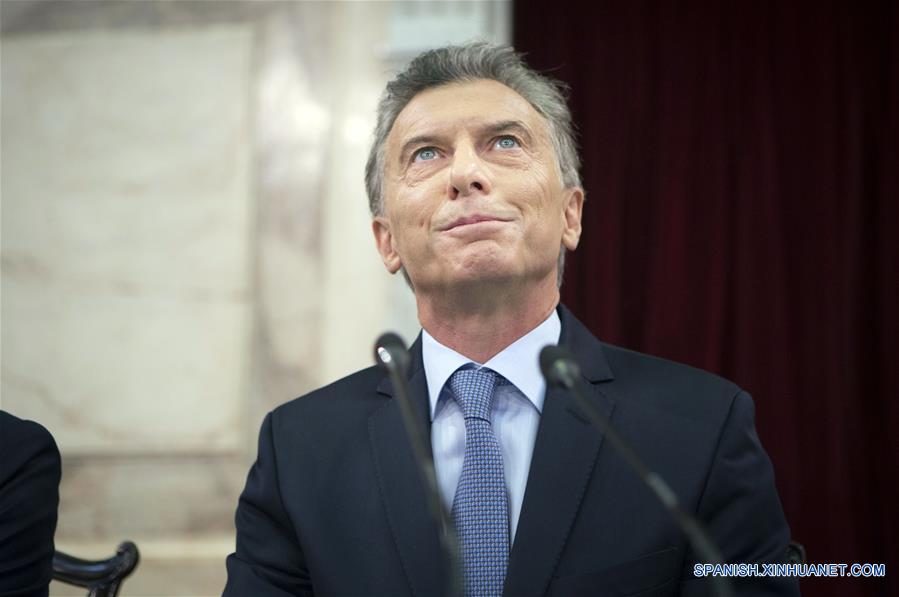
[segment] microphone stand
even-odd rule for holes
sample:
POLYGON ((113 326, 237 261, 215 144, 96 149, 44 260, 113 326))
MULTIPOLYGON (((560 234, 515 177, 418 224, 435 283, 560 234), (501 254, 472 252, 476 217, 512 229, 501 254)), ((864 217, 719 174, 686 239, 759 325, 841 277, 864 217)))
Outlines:
MULTIPOLYGON (((707 563, 724 564, 722 556, 697 519, 682 508, 675 493, 659 474, 651 471, 648 467, 593 404, 589 402, 580 387, 580 371, 572 356, 563 347, 550 345, 543 348, 540 354, 540 366, 547 384, 566 389, 571 393, 592 424, 600 430, 630 467, 665 507, 685 534, 698 556, 704 558, 707 563)), ((712 576, 712 584, 718 597, 733 597, 733 591, 727 578, 719 576, 712 576)))
POLYGON ((376 363, 386 370, 393 385, 395 396, 398 401, 404 426, 411 445, 413 456, 417 464, 425 487, 429 509, 439 528, 440 543, 449 564, 449 578, 447 584, 447 596, 452 597, 462 596, 462 579, 458 537, 453 523, 442 500, 438 486, 433 461, 428 455, 424 442, 425 431, 418 425, 409 396, 407 379, 409 355, 405 344, 398 335, 389 332, 382 335, 376 342, 374 352, 376 363))

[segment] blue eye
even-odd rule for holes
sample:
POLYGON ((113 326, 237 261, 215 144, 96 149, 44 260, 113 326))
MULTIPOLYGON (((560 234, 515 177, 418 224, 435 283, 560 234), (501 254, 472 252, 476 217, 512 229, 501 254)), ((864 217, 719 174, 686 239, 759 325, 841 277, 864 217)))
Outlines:
POLYGON ((436 150, 433 148, 428 147, 418 150, 414 155, 414 161, 429 161, 435 159, 438 155, 436 150))
POLYGON ((514 149, 519 147, 519 143, 514 137, 508 136, 504 136, 497 139, 495 146, 501 149, 514 149))

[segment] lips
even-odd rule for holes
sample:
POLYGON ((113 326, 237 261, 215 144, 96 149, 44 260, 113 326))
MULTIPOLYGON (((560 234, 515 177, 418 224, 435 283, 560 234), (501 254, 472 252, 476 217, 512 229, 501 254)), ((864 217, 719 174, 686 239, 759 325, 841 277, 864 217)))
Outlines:
POLYGON ((474 214, 456 219, 442 230, 446 231, 463 226, 485 222, 495 221, 496 222, 506 222, 510 220, 497 216, 481 214, 474 214))

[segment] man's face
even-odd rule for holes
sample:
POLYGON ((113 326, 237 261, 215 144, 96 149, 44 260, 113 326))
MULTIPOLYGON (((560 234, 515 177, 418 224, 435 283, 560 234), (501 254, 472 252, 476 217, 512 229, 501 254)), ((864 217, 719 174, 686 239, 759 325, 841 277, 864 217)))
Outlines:
POLYGON ((404 266, 417 292, 488 281, 542 281, 555 275, 561 244, 572 251, 578 244, 583 193, 580 188, 564 188, 546 121, 522 96, 496 81, 482 80, 450 84, 422 91, 407 104, 397 118, 387 139, 384 179, 385 213, 372 221, 377 244, 386 267, 392 274, 404 266))

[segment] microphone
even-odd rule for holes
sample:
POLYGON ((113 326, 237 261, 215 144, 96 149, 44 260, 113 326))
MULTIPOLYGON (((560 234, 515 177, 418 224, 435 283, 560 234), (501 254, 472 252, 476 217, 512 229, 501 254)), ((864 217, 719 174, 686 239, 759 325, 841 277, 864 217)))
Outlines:
POLYGON ((424 440, 426 432, 417 422, 409 395, 407 378, 410 359, 409 353, 403 340, 396 333, 388 332, 380 336, 374 345, 374 355, 376 363, 387 372, 393 385, 395 397, 398 401, 405 430, 410 442, 413 456, 419 470, 425 489, 430 512, 440 531, 440 542, 449 566, 449 578, 447 584, 447 595, 454 597, 462 595, 462 572, 460 560, 458 539, 454 525, 442 500, 438 486, 433 461, 428 455, 424 440))
POLYGON ((410 358, 404 342, 398 335, 392 332, 386 332, 379 337, 375 345, 375 361, 390 373, 397 372, 402 375, 404 380, 408 372, 408 367, 410 358))
POLYGON ((580 375, 580 369, 576 362, 571 358, 566 350, 559 346, 547 345, 540 351, 539 360, 541 371, 548 385, 562 387, 569 390, 573 390, 580 375))
MULTIPOLYGON (((677 496, 661 476, 651 470, 611 425, 607 418, 586 398, 580 387, 580 369, 571 354, 561 346, 548 345, 542 349, 539 358, 541 371, 548 385, 562 388, 570 391, 576 401, 593 425, 602 431, 609 441, 629 466, 665 507, 685 534, 698 557, 703 558, 707 563, 724 564, 722 556, 698 520, 681 507, 677 496)), ((720 576, 712 576, 712 582, 716 594, 720 597, 734 597, 728 578, 720 576)))

